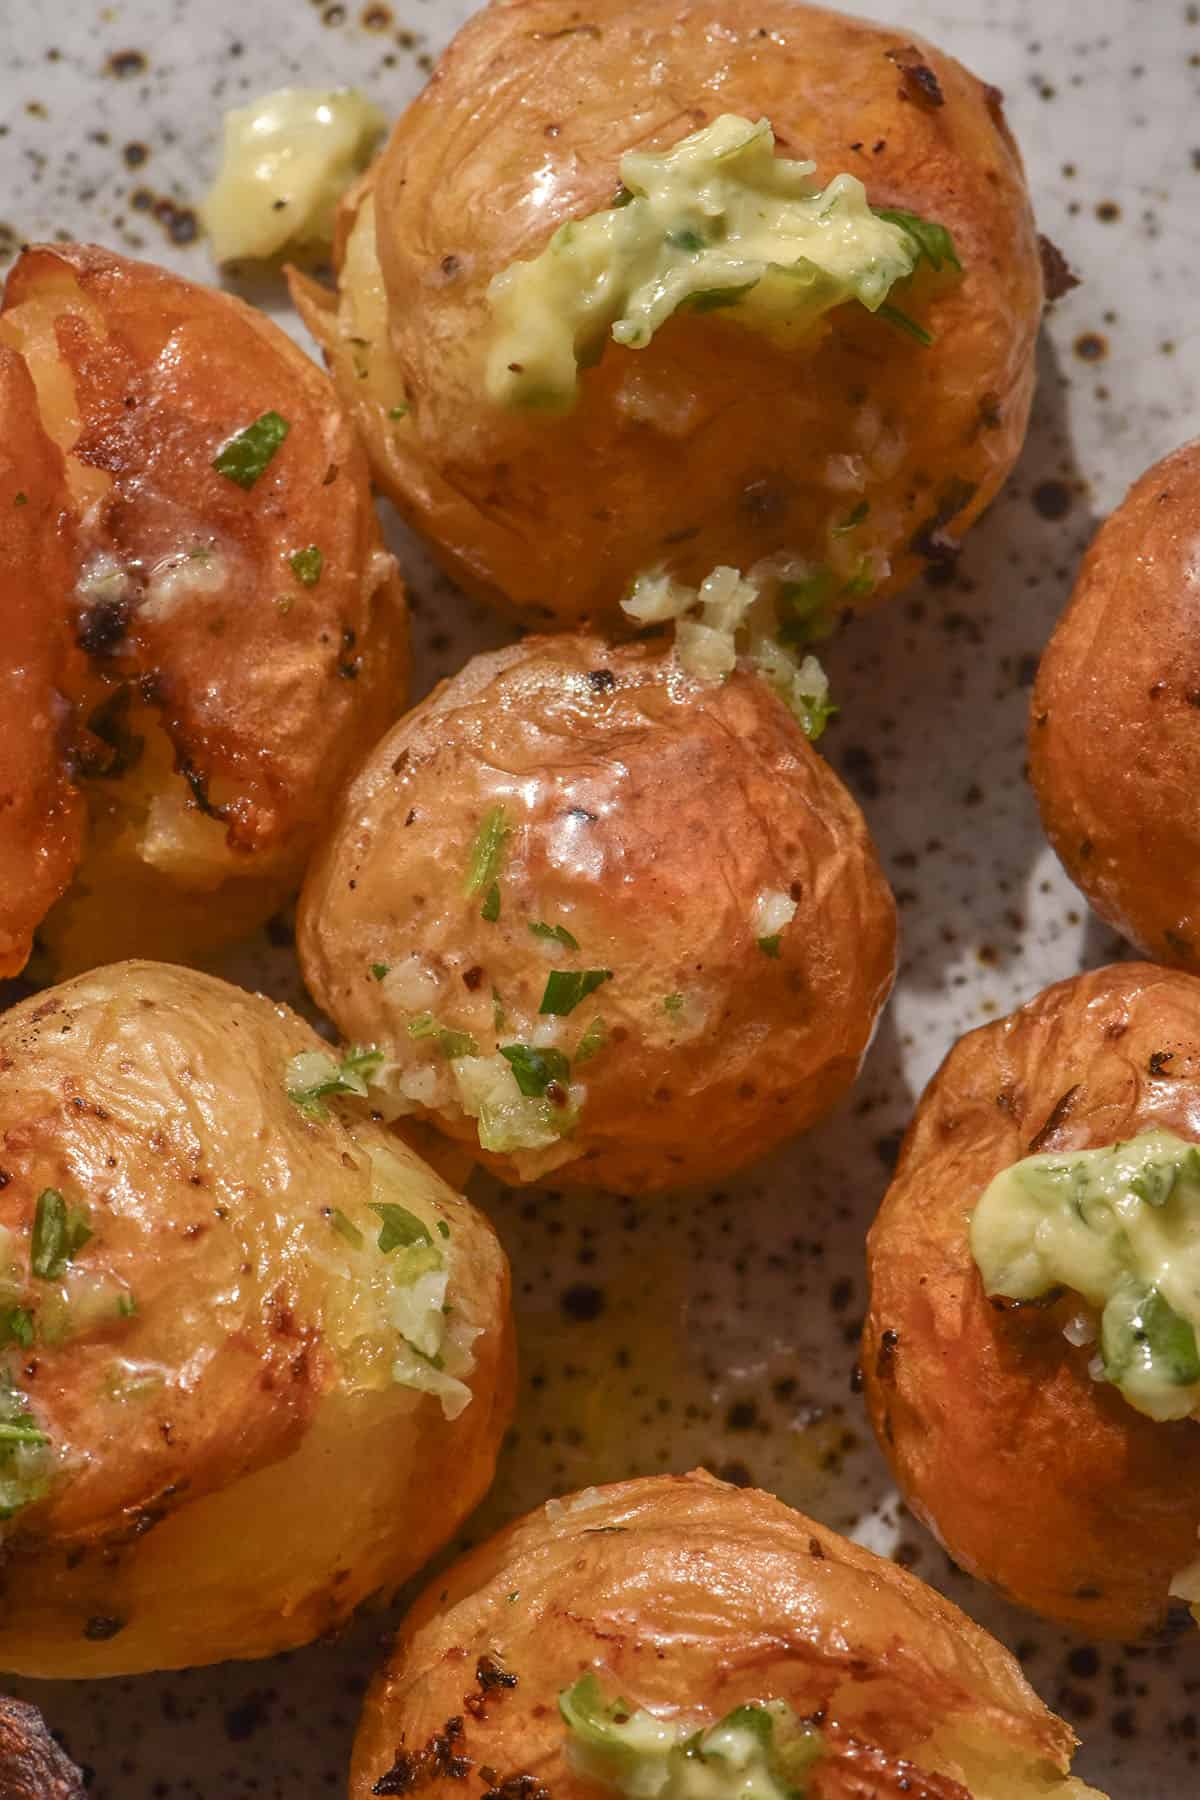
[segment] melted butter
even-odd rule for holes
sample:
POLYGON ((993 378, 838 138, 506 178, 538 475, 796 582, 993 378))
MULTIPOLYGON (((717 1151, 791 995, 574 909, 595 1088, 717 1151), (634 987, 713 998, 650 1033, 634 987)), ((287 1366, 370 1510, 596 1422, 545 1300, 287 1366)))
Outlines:
POLYGON ((778 157, 770 124, 728 114, 664 152, 630 152, 621 160, 622 191, 615 206, 559 227, 540 256, 511 266, 493 280, 487 292, 496 323, 487 366, 487 392, 500 405, 566 411, 575 397, 579 367, 599 357, 607 331, 624 348, 643 349, 676 310, 728 310, 731 318, 789 344, 810 335, 830 309, 854 298, 874 312, 894 284, 912 274, 920 256, 907 232, 872 212, 862 182, 843 173, 820 192, 810 183, 815 164, 778 157))
POLYGON ((335 210, 344 191, 367 164, 387 121, 378 108, 354 90, 329 91, 309 88, 284 88, 225 114, 222 162, 218 176, 204 203, 203 214, 216 261, 272 257, 288 247, 326 247, 331 243, 335 210))
POLYGON ((1200 1407, 1200 1148, 1160 1129, 1114 1145, 1082 1152, 1029 1156, 996 1176, 983 1194, 970 1224, 971 1250, 989 1294, 1031 1301, 1060 1286, 1071 1289, 1099 1314, 1100 1353, 1093 1363, 1093 1375, 1116 1384, 1130 1405, 1158 1420, 1184 1419, 1200 1407))

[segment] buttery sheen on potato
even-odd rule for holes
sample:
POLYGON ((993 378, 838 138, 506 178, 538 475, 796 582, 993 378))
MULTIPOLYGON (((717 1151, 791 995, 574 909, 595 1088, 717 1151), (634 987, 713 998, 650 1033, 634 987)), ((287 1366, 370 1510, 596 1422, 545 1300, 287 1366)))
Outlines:
POLYGON ((931 1527, 954 1560, 1019 1603, 1095 1637, 1134 1639, 1164 1624, 1172 1594, 1193 1598, 1200 1526, 1200 1427, 1194 1417, 1164 1423, 1137 1410, 1095 1365, 1098 1343, 1078 1327, 1079 1297, 1061 1286, 1030 1302, 987 1297, 968 1239, 971 1216, 992 1179, 1031 1153, 1093 1150, 1161 1129, 1200 1144, 1200 980, 1144 963, 1105 968, 1053 986, 1009 1017, 971 1032, 955 1046, 924 1095, 869 1241, 870 1300, 862 1366, 873 1422, 909 1507, 931 1527))
POLYGON ((636 1193, 725 1175, 821 1117, 851 1085, 894 976, 896 912, 858 807, 764 680, 740 665, 725 683, 693 678, 660 643, 615 644, 583 636, 535 638, 475 659, 386 735, 348 788, 302 893, 297 942, 306 983, 345 1037, 382 1051, 371 1097, 388 1111, 421 1115, 451 1137, 480 1146, 482 1159, 508 1179, 554 1178, 636 1193))
POLYGON ((1044 653, 1032 699, 1029 744, 1030 771, 1047 835, 1066 869, 1100 917, 1156 959, 1200 971, 1200 833, 1195 800, 1200 787, 1200 659, 1195 601, 1200 533, 1200 442, 1174 452, 1142 476, 1098 533, 1083 563, 1074 594, 1044 653))
POLYGON ((5 527, 0 573, 23 661, 0 675, 0 693, 16 687, 17 741, 0 750, 0 848, 19 874, 0 896, 0 974, 19 971, 36 928, 51 972, 64 973, 133 952, 188 959, 259 924, 297 884, 318 826, 348 768, 403 705, 406 647, 403 587, 381 541, 363 451, 327 380, 269 319, 233 298, 94 247, 70 245, 27 249, 8 275, 0 317, 4 409, 0 469, 5 527))
MULTIPOLYGON (((749 7, 718 0, 602 0, 584 10, 566 0, 494 0, 466 24, 341 212, 337 296, 296 275, 292 293, 364 431, 375 477, 457 580, 533 624, 618 623, 618 604, 632 577, 659 566, 692 585, 719 563, 745 568, 781 550, 805 557, 839 606, 882 598, 952 546, 995 494, 1019 451, 1027 421, 1044 287, 1020 157, 1004 121, 1000 95, 941 52, 900 32, 790 0, 749 7), (621 164, 626 153, 665 152, 730 117, 753 130, 768 120, 779 158, 812 159, 816 189, 846 175, 863 184, 871 207, 949 231, 953 261, 935 232, 919 272, 888 293, 889 315, 841 303, 799 340, 754 320, 727 286, 691 294, 646 346, 581 341, 580 395, 569 411, 535 390, 511 406, 488 393, 488 365, 505 325, 488 285, 518 265, 566 247, 572 227, 631 198, 621 164)), ((691 216, 666 238, 685 262, 699 235, 691 216)), ((579 287, 598 295, 609 275, 599 262, 579 268, 579 287)), ((515 355, 507 365, 519 387, 526 371, 515 355)))
POLYGON ((292 1059, 321 1054, 317 1036, 288 1009, 183 968, 137 962, 94 971, 25 1001, 0 1018, 0 1517, 5 1580, 0 1598, 0 1667, 36 1677, 100 1676, 274 1654, 340 1625, 369 1593, 401 1584, 445 1541, 486 1489, 510 1408, 513 1379, 506 1262, 489 1226, 402 1143, 366 1117, 348 1123, 326 1105, 298 1106, 286 1092, 292 1059))
POLYGON ((1101 1800, 1069 1771, 1074 1734, 1039 1703, 1009 1652, 950 1604, 909 1574, 759 1492, 734 1488, 699 1473, 625 1482, 550 1501, 453 1566, 427 1589, 401 1627, 397 1651, 368 1694, 353 1757, 350 1800, 424 1789, 433 1800, 450 1800, 467 1776, 495 1793, 583 1800, 603 1791, 723 1800, 743 1792, 824 1800, 1101 1800), (682 1741, 704 1731, 702 1768, 681 1752, 682 1741))

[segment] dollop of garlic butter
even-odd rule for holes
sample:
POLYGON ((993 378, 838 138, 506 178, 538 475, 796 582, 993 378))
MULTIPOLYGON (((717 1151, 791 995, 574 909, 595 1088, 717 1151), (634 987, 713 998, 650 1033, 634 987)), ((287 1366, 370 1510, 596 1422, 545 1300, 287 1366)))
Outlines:
POLYGON ((1081 1297, 1091 1311, 1095 1333, 1086 1332, 1087 1314, 1069 1320, 1071 1342, 1099 1342, 1091 1367, 1094 1378, 1115 1384, 1129 1404, 1156 1420, 1177 1420, 1200 1413, 1200 1146, 1160 1129, 1118 1143, 1091 1150, 1031 1155, 1000 1172, 983 1192, 970 1223, 970 1248, 988 1294, 1028 1302, 1065 1287, 1081 1297))
POLYGON ((816 164, 778 157, 770 122, 727 114, 664 151, 629 152, 620 160, 622 187, 608 209, 562 224, 537 258, 515 263, 492 280, 487 295, 495 320, 486 374, 488 396, 498 404, 555 412, 568 410, 575 397, 578 369, 599 358, 608 331, 617 345, 640 350, 677 310, 727 311, 730 318, 789 344, 809 335, 829 310, 851 299, 877 311, 894 284, 915 272, 921 249, 903 228, 872 211, 862 181, 840 173, 821 191, 810 181, 816 164))
POLYGON ((222 162, 216 181, 203 204, 202 214, 217 262, 269 258, 287 247, 325 247, 331 242, 336 205, 344 191, 365 167, 387 125, 383 112, 357 91, 287 87, 225 114, 222 162))

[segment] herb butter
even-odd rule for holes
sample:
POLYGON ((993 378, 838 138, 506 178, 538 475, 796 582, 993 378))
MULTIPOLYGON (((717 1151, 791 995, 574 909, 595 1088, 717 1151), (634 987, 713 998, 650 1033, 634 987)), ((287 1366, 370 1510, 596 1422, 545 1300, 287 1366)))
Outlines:
POLYGON ((222 162, 218 176, 203 205, 204 220, 217 262, 246 258, 266 259, 290 247, 324 248, 331 244, 335 209, 344 191, 366 165, 387 123, 381 111, 356 91, 288 87, 269 94, 225 115, 222 162))
POLYGON ((495 322, 486 370, 489 398, 507 406, 566 411, 575 397, 578 368, 599 359, 608 331, 617 345, 640 350, 676 311, 727 311, 730 318, 787 344, 809 336, 827 312, 852 299, 877 312, 895 284, 912 275, 924 257, 958 266, 948 232, 901 215, 890 218, 872 211, 862 182, 840 173, 821 191, 811 183, 815 164, 777 156, 771 124, 727 114, 665 151, 630 152, 620 160, 622 186, 610 208, 561 225, 539 257, 515 263, 492 280, 487 293, 495 322))
POLYGON ((970 1223, 970 1247, 988 1293, 1029 1302, 1059 1287, 1074 1291, 1095 1311, 1098 1352, 1091 1367, 1095 1377, 1115 1384, 1132 1407, 1158 1420, 1183 1419, 1200 1409, 1200 1147, 1161 1129, 1110 1146, 1081 1152, 1030 1156, 998 1174, 983 1194, 970 1223))
POLYGON ((680 1719, 663 1719, 620 1700, 606 1701, 595 1674, 587 1673, 559 1696, 560 1713, 568 1729, 567 1759, 577 1772, 634 1800, 804 1800, 808 1772, 824 1752, 820 1732, 802 1720, 782 1700, 740 1706, 706 1729, 680 1719))

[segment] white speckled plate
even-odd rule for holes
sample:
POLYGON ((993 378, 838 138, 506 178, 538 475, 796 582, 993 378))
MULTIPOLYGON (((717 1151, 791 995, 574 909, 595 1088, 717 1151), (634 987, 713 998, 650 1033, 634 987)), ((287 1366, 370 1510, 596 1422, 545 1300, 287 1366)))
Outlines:
MULTIPOLYGON (((833 1121, 727 1191, 665 1205, 480 1189, 514 1260, 523 1357, 522 1406, 494 1488, 472 1535, 556 1493, 593 1481, 702 1463, 762 1485, 915 1567, 1016 1647, 1034 1684, 1085 1736, 1078 1771, 1127 1800, 1179 1800, 1200 1791, 1200 1639, 1158 1649, 1097 1650, 1004 1607, 962 1576, 896 1505, 852 1381, 864 1292, 862 1242, 915 1097, 954 1035, 1053 980, 1123 952, 1087 914, 1044 846, 1022 768, 1027 692, 1036 660, 1095 522, 1148 463, 1197 431, 1200 331, 1195 323, 1200 246, 1200 7, 1173 0, 895 0, 891 19, 928 34, 1002 88, 1028 164, 1041 225, 1086 279, 1047 321, 1033 431, 1014 479, 970 541, 950 584, 925 585, 843 633, 827 659, 843 714, 823 744, 862 802, 901 900, 906 945, 899 987, 857 1090, 833 1121)), ((221 109, 288 80, 360 86, 393 112, 416 92, 436 53, 470 8, 465 0, 406 0, 395 6, 268 0, 0 0, 0 259, 26 238, 83 237, 157 259, 203 281, 213 273, 191 211, 212 171, 221 109)), ((106 1800, 264 1800, 341 1793, 361 1694, 389 1619, 364 1618, 343 1640, 275 1661, 103 1684, 25 1684, 106 1800)), ((412 581, 423 686, 502 634, 437 580, 398 530, 394 538, 412 581)), ((295 997, 291 952, 264 944, 223 965, 227 973, 295 997)), ((282 311, 282 293, 265 286, 251 297, 282 311)))

